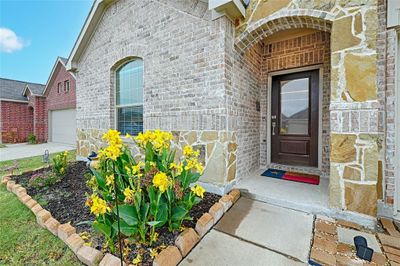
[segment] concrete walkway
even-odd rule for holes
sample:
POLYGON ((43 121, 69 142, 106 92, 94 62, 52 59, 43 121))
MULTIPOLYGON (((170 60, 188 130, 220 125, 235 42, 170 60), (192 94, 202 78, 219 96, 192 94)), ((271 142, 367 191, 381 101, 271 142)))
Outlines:
POLYGON ((5 148, 0 148, 0 161, 3 161, 19 159, 29 157, 43 155, 47 149, 50 153, 60 152, 66 150, 74 150, 75 146, 67 144, 55 143, 31 144, 23 143, 18 144, 7 144, 5 148))
POLYGON ((182 262, 181 265, 307 265, 310 251, 313 232, 313 215, 272 205, 242 197, 223 217, 220 221, 200 242, 182 262))

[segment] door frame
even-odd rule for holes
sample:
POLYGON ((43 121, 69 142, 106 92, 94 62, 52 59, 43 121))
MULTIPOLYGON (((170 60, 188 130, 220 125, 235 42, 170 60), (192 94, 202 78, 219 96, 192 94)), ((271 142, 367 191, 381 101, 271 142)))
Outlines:
POLYGON ((272 141, 271 134, 271 107, 272 85, 272 80, 274 76, 294 73, 315 70, 319 70, 319 86, 318 84, 319 92, 319 116, 318 120, 319 124, 318 133, 318 169, 321 170, 322 168, 322 118, 323 82, 323 64, 319 64, 315 65, 291 69, 272 72, 268 73, 267 82, 267 115, 266 119, 267 127, 267 165, 271 165, 271 148, 272 150, 271 141, 272 141))
MULTIPOLYGON (((395 161, 400 161, 400 126, 396 126, 400 124, 400 65, 400 58, 399 60, 400 52, 400 28, 397 29, 397 34, 395 35, 397 39, 395 43, 396 43, 397 47, 395 53, 396 54, 395 59, 395 96, 396 94, 395 101, 395 121, 397 121, 394 126, 395 126, 395 161)), ((395 187, 394 206, 393 210, 396 217, 400 220, 400 168, 399 164, 395 163, 395 187)))

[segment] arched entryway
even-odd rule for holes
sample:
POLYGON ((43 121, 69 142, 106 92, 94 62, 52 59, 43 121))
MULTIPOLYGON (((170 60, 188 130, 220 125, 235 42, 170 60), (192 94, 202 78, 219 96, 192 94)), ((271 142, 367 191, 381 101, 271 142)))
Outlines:
POLYGON ((235 41, 235 73, 239 73, 234 80, 234 87, 242 88, 232 108, 234 113, 242 114, 236 123, 236 129, 238 136, 238 176, 251 176, 247 181, 244 177, 239 184, 254 184, 254 180, 265 182, 264 186, 252 187, 263 197, 277 202, 292 201, 292 207, 304 208, 313 211, 320 208, 326 211, 329 207, 330 145, 330 114, 329 107, 331 100, 331 60, 330 37, 333 15, 322 11, 295 10, 289 11, 285 10, 259 20, 248 27, 235 41), (319 175, 321 179, 320 187, 287 182, 279 183, 275 180, 262 179, 259 174, 269 168, 319 175), (278 88, 273 84, 285 84, 278 88), (278 139, 277 136, 283 136, 287 139, 278 139), (284 85, 288 91, 284 92, 284 85))

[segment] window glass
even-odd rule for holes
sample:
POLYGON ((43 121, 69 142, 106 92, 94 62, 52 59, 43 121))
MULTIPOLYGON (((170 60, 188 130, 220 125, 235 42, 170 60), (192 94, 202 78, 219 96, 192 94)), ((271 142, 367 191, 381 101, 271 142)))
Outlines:
POLYGON ((70 89, 70 85, 69 80, 65 80, 67 81, 64 81, 64 90, 67 94, 68 93, 70 89))
POLYGON ((301 79, 297 79, 291 80, 281 81, 281 91, 280 96, 281 104, 280 106, 281 110, 280 135, 290 134, 303 135, 308 135, 309 121, 309 78, 303 78, 301 79))
POLYGON ((116 75, 116 99, 117 129, 123 134, 128 133, 132 135, 137 135, 138 133, 143 131, 143 62, 140 58, 127 63, 117 70, 116 75))

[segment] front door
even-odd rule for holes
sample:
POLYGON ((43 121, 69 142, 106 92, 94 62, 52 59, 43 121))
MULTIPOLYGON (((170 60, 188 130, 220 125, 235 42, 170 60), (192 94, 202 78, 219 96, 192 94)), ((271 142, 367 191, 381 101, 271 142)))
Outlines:
POLYGON ((300 72, 292 74, 274 76, 272 80, 271 127, 271 161, 274 163, 303 166, 318 167, 318 144, 319 110, 319 70, 300 72))

